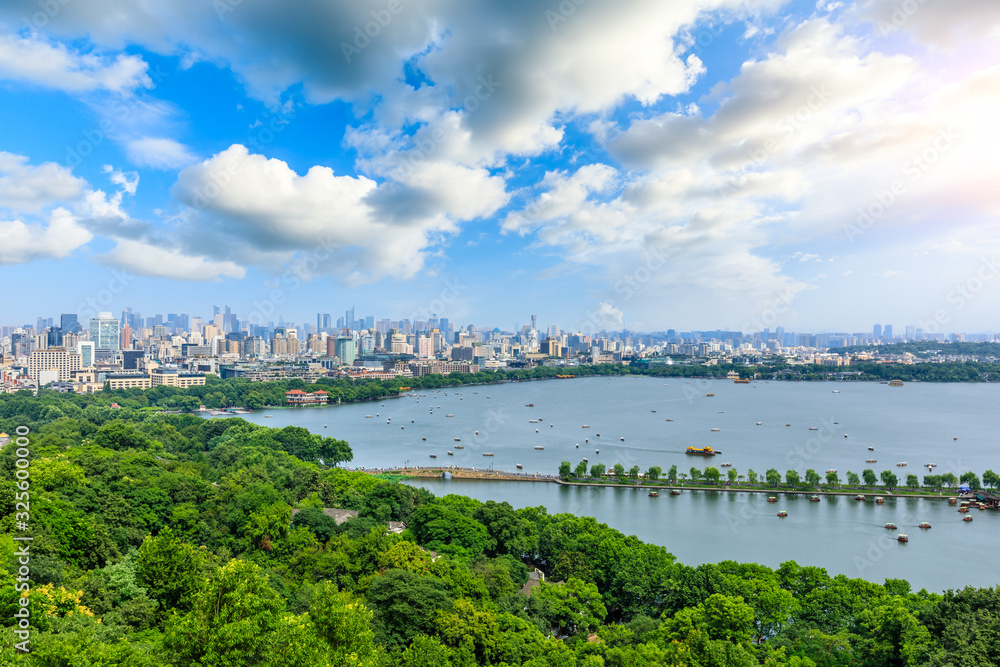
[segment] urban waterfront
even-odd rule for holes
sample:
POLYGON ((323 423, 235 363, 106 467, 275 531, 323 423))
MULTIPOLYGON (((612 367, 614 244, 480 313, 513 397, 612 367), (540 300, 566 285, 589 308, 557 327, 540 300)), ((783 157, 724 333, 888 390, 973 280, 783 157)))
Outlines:
MULTIPOLYGON (((351 467, 377 468, 401 465, 462 465, 513 471, 519 463, 527 473, 555 474, 561 461, 632 465, 688 468, 731 463, 741 476, 751 468, 761 475, 772 466, 781 472, 836 469, 843 480, 847 471, 892 470, 904 483, 906 474, 925 475, 924 463, 937 463, 936 474, 997 469, 995 436, 1000 430, 1000 417, 994 410, 1000 387, 984 384, 908 384, 900 389, 876 383, 812 383, 756 382, 746 386, 723 381, 617 377, 595 377, 423 391, 423 396, 333 407, 258 411, 244 418, 273 428, 291 424, 349 441, 355 454, 351 467), (723 453, 711 459, 684 455, 685 446, 712 446, 723 453)), ((552 513, 565 512, 590 516, 649 542, 664 545, 683 562, 753 561, 774 567, 788 559, 879 582, 888 577, 906 578, 916 587, 937 591, 951 587, 996 585, 999 579, 993 570, 964 566, 965 554, 1000 549, 1000 512, 975 512, 971 525, 943 500, 889 498, 884 505, 831 496, 811 504, 805 496, 779 496, 778 504, 767 504, 766 495, 692 492, 652 499, 639 490, 456 480, 411 480, 437 494, 458 493, 482 499, 505 500, 517 507, 543 505, 552 513), (911 537, 907 545, 895 543, 895 533, 882 527, 891 521, 911 537), (930 531, 915 528, 921 520, 932 523, 930 531), (790 512, 785 520, 774 516, 780 508, 790 512)))

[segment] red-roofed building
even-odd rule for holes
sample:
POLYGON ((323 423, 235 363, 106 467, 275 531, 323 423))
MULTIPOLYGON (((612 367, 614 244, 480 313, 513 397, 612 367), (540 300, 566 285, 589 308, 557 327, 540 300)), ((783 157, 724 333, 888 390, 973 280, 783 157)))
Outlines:
POLYGON ((312 405, 325 404, 329 402, 329 396, 327 392, 320 390, 314 393, 308 393, 298 389, 286 391, 286 403, 289 405, 312 405))

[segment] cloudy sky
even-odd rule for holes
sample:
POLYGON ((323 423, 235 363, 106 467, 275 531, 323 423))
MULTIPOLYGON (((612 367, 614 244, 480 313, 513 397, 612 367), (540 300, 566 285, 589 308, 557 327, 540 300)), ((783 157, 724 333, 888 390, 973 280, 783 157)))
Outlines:
POLYGON ((421 319, 433 313, 458 321, 508 328, 538 313, 541 324, 639 329, 784 327, 801 331, 863 331, 878 323, 951 331, 995 331, 1000 300, 1000 4, 995 0, 673 0, 479 0, 296 0, 187 0, 123 3, 112 0, 5 0, 0 15, 0 324, 34 323, 34 317, 100 309, 210 314, 212 304, 229 304, 244 318, 314 322, 317 311, 421 319))

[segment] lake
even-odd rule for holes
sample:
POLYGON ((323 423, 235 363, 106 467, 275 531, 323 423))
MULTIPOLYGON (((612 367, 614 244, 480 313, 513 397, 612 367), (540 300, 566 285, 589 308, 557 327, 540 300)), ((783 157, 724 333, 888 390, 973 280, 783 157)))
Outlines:
MULTIPOLYGON (((423 391, 422 395, 332 407, 267 410, 244 416, 250 421, 273 427, 296 425, 350 442, 355 456, 351 467, 377 468, 402 465, 453 465, 513 471, 518 463, 528 473, 556 474, 561 461, 632 465, 689 468, 730 463, 737 473, 815 469, 822 476, 831 468, 844 478, 847 471, 892 470, 904 483, 906 474, 925 475, 925 463, 937 463, 934 473, 997 470, 1000 385, 907 383, 902 389, 876 383, 733 382, 640 377, 593 377, 423 391), (711 459, 684 455, 685 447, 714 447, 722 454, 711 459)), ((664 546, 687 564, 731 560, 759 562, 773 567, 788 559, 881 583, 887 577, 907 578, 916 587, 936 591, 951 587, 997 585, 996 568, 973 565, 967 553, 996 553, 1000 546, 1000 512, 973 512, 974 522, 966 524, 944 500, 888 499, 884 505, 832 497, 813 504, 805 497, 781 496, 778 504, 767 504, 765 495, 692 492, 653 499, 637 490, 569 487, 540 483, 414 480, 436 494, 459 493, 481 499, 506 500, 516 507, 543 505, 551 511, 590 515, 628 534, 664 546), (892 521, 911 537, 909 544, 898 544, 884 524, 892 521), (930 521, 932 530, 916 529, 919 521, 930 521), (774 516, 780 508, 790 512, 785 520, 774 516)))

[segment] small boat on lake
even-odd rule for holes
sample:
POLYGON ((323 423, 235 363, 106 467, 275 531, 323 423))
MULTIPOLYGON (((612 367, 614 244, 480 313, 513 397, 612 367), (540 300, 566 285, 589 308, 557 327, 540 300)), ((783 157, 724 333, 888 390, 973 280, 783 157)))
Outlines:
POLYGON ((928 522, 921 522, 918 526, 919 528, 924 529, 930 529, 932 525, 928 522))
POLYGON ((429 457, 435 459, 438 457, 434 454, 432 454, 428 456, 431 456, 429 457))
POLYGON ((906 467, 908 463, 904 462, 899 462, 895 465, 898 467, 906 467))
POLYGON ((777 502, 777 498, 772 496, 773 497, 768 497, 767 500, 768 503, 775 503, 777 502))
POLYGON ((460 438, 456 437, 452 439, 456 442, 460 442, 461 440, 460 438))
POLYGON ((713 397, 716 395, 713 393, 708 393, 707 392, 706 397, 713 397))
POLYGON ((456 445, 455 444, 454 449, 464 449, 464 446, 460 445, 456 445))
POLYGON ((814 495, 809 497, 810 502, 820 502, 820 500, 821 500, 819 496, 814 495))
POLYGON ((523 466, 520 464, 516 464, 516 468, 519 469, 523 469, 523 466))
POLYGON ((449 451, 448 450, 447 455, 452 456, 454 455, 453 451, 449 451))
POLYGON ((866 500, 866 499, 865 495, 862 495, 860 494, 855 496, 855 499, 859 501, 863 501, 866 500))
POLYGON ((973 521, 973 517, 966 515, 963 519, 964 521, 969 522, 973 521))
POLYGON ((535 446, 534 449, 537 450, 544 450, 544 447, 542 446, 535 446))
POLYGON ((875 503, 878 504, 884 504, 884 498, 882 497, 876 497, 875 499, 875 503))
POLYGON ((487 452, 483 453, 484 458, 485 457, 493 457, 494 455, 494 453, 490 452, 487 452))
POLYGON ((681 495, 681 492, 682 491, 674 489, 676 490, 671 490, 671 495, 681 495))
POLYGON ((866 463, 877 463, 877 460, 875 459, 866 459, 866 463))
POLYGON ((782 510, 777 513, 777 516, 783 518, 787 517, 788 515, 787 511, 782 510))
POLYGON ((897 528, 896 524, 889 522, 891 523, 886 523, 884 526, 885 529, 893 530, 897 530, 897 528))
POLYGON ((950 498, 947 502, 951 505, 956 505, 958 501, 957 500, 956 498, 950 498))
POLYGON ((654 491, 652 491, 648 493, 649 497, 651 497, 655 498, 659 496, 658 492, 654 491))
POLYGON ((904 534, 899 534, 897 537, 897 541, 901 543, 907 543, 908 541, 908 536, 904 534))

